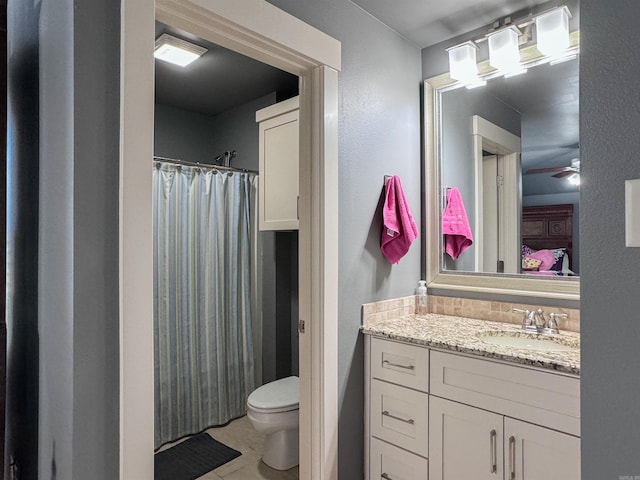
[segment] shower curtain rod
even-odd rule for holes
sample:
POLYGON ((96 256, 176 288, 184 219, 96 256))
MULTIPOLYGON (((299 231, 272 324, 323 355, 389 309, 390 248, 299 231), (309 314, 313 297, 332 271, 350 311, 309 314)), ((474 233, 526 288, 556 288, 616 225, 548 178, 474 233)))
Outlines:
POLYGON ((216 165, 197 162, 191 162, 178 159, 171 158, 158 156, 153 156, 153 161, 160 161, 180 165, 214 169, 215 170, 227 172, 228 171, 233 172, 246 173, 259 174, 258 171, 248 169, 232 167, 228 167, 216 165))

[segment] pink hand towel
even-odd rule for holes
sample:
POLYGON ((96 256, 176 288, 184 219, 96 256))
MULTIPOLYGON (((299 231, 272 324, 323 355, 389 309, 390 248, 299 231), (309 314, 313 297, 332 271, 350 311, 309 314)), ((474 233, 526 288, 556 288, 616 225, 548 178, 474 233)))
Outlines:
POLYGON ((386 187, 385 200, 383 208, 383 226, 381 238, 381 251, 391 264, 396 264, 407 252, 411 244, 418 236, 418 230, 406 200, 399 176, 393 176, 387 180, 386 187))
POLYGON ((473 244, 473 237, 466 212, 459 189, 454 187, 447 190, 447 205, 443 213, 442 220, 442 232, 445 236, 445 252, 450 255, 452 259, 457 259, 461 253, 473 244))

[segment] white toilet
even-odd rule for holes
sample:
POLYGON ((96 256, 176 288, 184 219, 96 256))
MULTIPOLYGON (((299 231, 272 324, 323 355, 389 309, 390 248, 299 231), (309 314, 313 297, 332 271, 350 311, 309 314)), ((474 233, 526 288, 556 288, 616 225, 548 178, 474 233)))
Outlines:
POLYGON ((266 435, 262 459, 265 464, 277 470, 287 470, 299 464, 299 377, 291 376, 261 386, 249 395, 247 403, 248 410, 247 415, 256 430, 266 435))

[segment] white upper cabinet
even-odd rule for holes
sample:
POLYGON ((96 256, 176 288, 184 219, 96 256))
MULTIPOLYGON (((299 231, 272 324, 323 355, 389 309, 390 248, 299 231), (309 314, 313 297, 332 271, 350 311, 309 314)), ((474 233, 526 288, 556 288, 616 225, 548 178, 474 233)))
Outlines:
POLYGON ((259 124, 259 230, 298 230, 299 162, 299 97, 295 97, 267 107, 256 112, 256 120, 259 124))

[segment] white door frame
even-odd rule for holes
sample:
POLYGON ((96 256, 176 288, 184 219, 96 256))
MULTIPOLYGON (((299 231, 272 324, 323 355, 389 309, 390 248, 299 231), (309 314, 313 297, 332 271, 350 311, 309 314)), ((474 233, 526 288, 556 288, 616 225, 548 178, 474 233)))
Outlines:
POLYGON ((340 68, 341 43, 262 0, 156 0, 122 0, 121 69, 120 235, 120 480, 151 480, 153 476, 153 363, 151 179, 153 148, 154 73, 153 68, 154 20, 160 20, 263 62, 300 76, 300 189, 299 272, 300 318, 306 322, 306 331, 300 337, 300 478, 316 480, 337 479, 337 432, 338 410, 337 362, 338 188, 338 96, 337 73, 340 68))
MULTIPOLYGON (((474 237, 479 243, 484 240, 483 218, 484 214, 483 187, 485 179, 483 177, 483 150, 508 160, 505 173, 509 181, 508 188, 503 189, 503 195, 507 195, 504 203, 509 206, 502 219, 502 224, 515 225, 517 226, 508 238, 500 239, 516 245, 519 252, 520 234, 520 205, 519 156, 510 154, 519 154, 521 150, 521 142, 519 137, 477 115, 472 115, 472 128, 474 155, 475 191, 475 228, 474 237)), ((483 245, 476 249, 475 272, 486 272, 484 262, 483 245)), ((510 255, 509 268, 513 269, 519 266, 519 253, 517 257, 510 255)), ((487 271, 493 271, 494 265, 487 271)))

